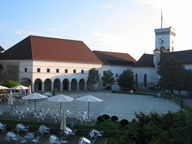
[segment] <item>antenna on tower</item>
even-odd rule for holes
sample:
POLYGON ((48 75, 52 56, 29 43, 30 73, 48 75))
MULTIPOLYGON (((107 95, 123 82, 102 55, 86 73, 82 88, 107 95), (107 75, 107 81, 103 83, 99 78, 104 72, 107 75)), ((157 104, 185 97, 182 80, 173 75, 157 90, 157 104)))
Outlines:
POLYGON ((163 28, 163 14, 161 9, 161 28, 163 28))

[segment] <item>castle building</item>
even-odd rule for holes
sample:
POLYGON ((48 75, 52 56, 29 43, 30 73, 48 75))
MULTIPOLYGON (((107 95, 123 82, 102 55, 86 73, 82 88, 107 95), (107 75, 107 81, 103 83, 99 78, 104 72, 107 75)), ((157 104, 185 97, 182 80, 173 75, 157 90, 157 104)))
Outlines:
MULTIPOLYGON (((133 71, 137 89, 146 89, 158 83, 159 77, 157 73, 157 69, 160 63, 165 60, 170 56, 175 58, 183 63, 187 69, 192 69, 192 50, 180 51, 174 52, 174 42, 176 33, 173 28, 165 28, 155 29, 155 46, 153 54, 143 54, 137 62, 133 57, 126 53, 99 51, 92 51, 81 41, 35 36, 29 36, 5 51, 0 53, 1 76, 0 80, 17 80, 26 85, 31 85, 33 91, 47 91, 56 90, 60 91, 71 90, 87 90, 88 88, 87 81, 88 73, 91 68, 96 68, 99 72, 100 77, 102 77, 104 72, 108 70, 112 71, 116 80, 123 71, 129 69, 133 71)), ((106 86, 100 81, 96 86, 97 89, 102 89, 106 86)))

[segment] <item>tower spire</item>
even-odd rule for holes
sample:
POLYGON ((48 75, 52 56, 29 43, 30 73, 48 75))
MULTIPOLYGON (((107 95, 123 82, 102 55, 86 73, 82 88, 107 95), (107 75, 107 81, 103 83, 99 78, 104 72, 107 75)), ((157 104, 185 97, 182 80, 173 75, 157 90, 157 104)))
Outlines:
POLYGON ((163 28, 163 14, 161 9, 161 28, 163 28))

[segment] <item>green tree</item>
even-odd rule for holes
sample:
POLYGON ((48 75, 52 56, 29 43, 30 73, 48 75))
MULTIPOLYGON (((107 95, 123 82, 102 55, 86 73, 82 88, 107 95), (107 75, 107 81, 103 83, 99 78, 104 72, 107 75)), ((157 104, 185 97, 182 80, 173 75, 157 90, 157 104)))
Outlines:
POLYGON ((17 81, 9 80, 11 81, 6 81, 0 82, 0 85, 5 86, 11 88, 15 86, 19 85, 21 84, 17 81))
POLYGON ((99 82, 99 72, 100 71, 96 70, 96 68, 93 68, 89 70, 88 77, 88 82, 89 88, 94 89, 94 85, 99 82))
POLYGON ((173 90, 178 90, 180 91, 183 87, 184 70, 184 67, 181 62, 178 61, 172 57, 170 57, 162 63, 159 67, 158 69, 158 73, 160 76, 160 81, 159 83, 161 87, 167 90, 171 90, 172 94, 173 92, 173 90))
POLYGON ((184 82, 183 89, 189 92, 192 92, 192 70, 185 70, 184 75, 184 82))
POLYGON ((110 87, 110 89, 115 80, 113 74, 111 70, 108 70, 104 72, 102 78, 103 83, 104 81, 105 87, 110 87))
POLYGON ((133 72, 130 70, 127 70, 123 71, 123 72, 119 77, 118 82, 119 86, 123 89, 129 88, 133 88, 134 83, 134 79, 133 72))

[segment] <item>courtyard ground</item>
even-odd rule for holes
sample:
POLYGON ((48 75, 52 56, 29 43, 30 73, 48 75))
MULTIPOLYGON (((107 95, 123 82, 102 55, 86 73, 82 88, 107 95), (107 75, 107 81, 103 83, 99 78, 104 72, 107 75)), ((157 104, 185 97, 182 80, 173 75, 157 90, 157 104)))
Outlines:
MULTIPOLYGON (((134 113, 137 112, 142 112, 146 114, 151 113, 149 112, 166 113, 169 111, 174 112, 179 110, 180 108, 178 105, 166 99, 158 98, 152 96, 128 94, 118 94, 112 93, 108 91, 85 91, 81 92, 68 92, 62 93, 68 95, 74 98, 77 98, 86 95, 93 95, 104 100, 103 102, 91 103, 90 106, 90 117, 91 119, 95 119, 99 116, 103 114, 107 114, 111 116, 115 115, 118 116, 119 120, 124 119, 132 120, 135 116, 134 113)), ((75 101, 71 102, 63 103, 63 110, 70 116, 74 116, 78 117, 80 115, 85 112, 87 112, 87 106, 88 106, 86 102, 82 102, 75 101)), ((45 112, 47 109, 52 109, 53 113, 59 113, 59 104, 57 103, 50 102, 46 100, 41 100, 37 102, 37 106, 38 110, 42 110, 42 108, 45 112)), ((27 107, 30 109, 34 108, 34 104, 35 103, 32 102, 28 103, 18 104, 14 106, 14 110, 21 110, 25 111, 27 107)), ((11 110, 8 107, 7 103, 3 103, 5 104, 0 104, 0 108, 1 112, 7 112, 11 110)))

